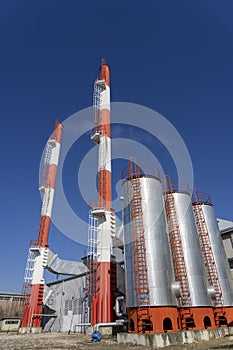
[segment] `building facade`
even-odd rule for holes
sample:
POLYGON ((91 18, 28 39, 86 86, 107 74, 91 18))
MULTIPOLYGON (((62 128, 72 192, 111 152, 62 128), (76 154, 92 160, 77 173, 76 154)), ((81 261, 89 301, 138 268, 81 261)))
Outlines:
POLYGON ((221 219, 218 219, 218 223, 221 235, 223 242, 224 247, 228 261, 231 271, 233 277, 233 221, 221 219))

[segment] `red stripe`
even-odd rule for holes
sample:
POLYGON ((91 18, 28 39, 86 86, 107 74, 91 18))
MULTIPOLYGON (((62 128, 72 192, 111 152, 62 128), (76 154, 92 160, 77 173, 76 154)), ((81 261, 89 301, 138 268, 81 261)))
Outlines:
POLYGON ((113 310, 113 305, 115 297, 115 293, 116 287, 114 279, 116 275, 116 267, 115 263, 106 262, 98 263, 97 270, 97 291, 92 301, 92 317, 91 322, 94 326, 94 324, 99 323, 111 322, 115 319, 115 314, 113 310))
POLYGON ((46 183, 46 187, 51 187, 49 188, 55 189, 56 178, 57 170, 57 165, 53 164, 50 164, 49 167, 47 179, 46 183))
POLYGON ((108 210, 111 210, 112 202, 111 180, 111 172, 107 170, 100 170, 98 174, 98 196, 99 206, 108 210))
POLYGON ((110 86, 110 67, 106 64, 102 64, 100 67, 100 78, 101 80, 105 80, 106 84, 106 85, 110 86))
POLYGON ((44 289, 44 285, 39 284, 37 285, 32 285, 29 303, 25 308, 23 314, 21 327, 28 327, 32 326, 33 327, 40 327, 41 321, 41 317, 42 311, 43 295, 44 289), (35 315, 38 314, 40 315, 35 315))
POLYGON ((110 139, 110 133, 111 135, 110 128, 110 110, 108 109, 103 109, 101 110, 100 111, 100 115, 99 126, 100 132, 102 132, 107 135, 110 139))
POLYGON ((42 215, 44 216, 41 216, 39 229, 38 236, 37 245, 41 247, 47 247, 48 243, 48 238, 50 226, 50 222, 51 220, 49 216, 48 216, 42 215))
POLYGON ((54 139, 59 143, 61 143, 62 133, 63 125, 60 123, 56 123, 55 126, 54 135, 54 139))

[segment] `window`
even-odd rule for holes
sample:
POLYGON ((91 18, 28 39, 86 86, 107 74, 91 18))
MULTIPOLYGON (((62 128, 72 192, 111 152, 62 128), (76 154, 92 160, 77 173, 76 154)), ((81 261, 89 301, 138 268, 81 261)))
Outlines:
POLYGON ((7 296, 0 296, 0 301, 10 301, 11 299, 11 297, 7 296))
POLYGON ((76 299, 78 298, 74 299, 74 305, 73 314, 78 314, 78 299, 76 299))
POLYGON ((13 297, 13 301, 15 302, 19 302, 24 298, 20 297, 13 297))
POLYGON ((17 324, 20 322, 17 320, 7 320, 6 319, 5 324, 17 324))
POLYGON ((67 300, 65 301, 64 310, 64 314, 65 316, 68 315, 68 306, 69 300, 67 300))
POLYGON ((228 261, 230 269, 233 269, 233 258, 229 258, 228 261))
POLYGON ((73 307, 73 301, 71 300, 69 300, 69 304, 68 308, 69 306, 69 311, 72 311, 73 307))

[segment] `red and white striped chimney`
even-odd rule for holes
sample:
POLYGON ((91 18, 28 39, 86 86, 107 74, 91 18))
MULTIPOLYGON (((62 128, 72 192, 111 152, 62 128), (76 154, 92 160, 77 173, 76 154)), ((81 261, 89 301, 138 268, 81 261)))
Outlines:
POLYGON ((44 288, 45 281, 44 280, 44 270, 47 265, 48 257, 48 238, 50 226, 54 195, 55 186, 58 163, 59 159, 61 138, 62 138, 62 129, 63 127, 61 123, 56 122, 53 137, 48 140, 46 148, 43 172, 44 180, 40 189, 41 193, 43 194, 43 198, 40 223, 37 242, 30 248, 30 251, 34 253, 35 258, 31 282, 30 296, 28 304, 25 307, 22 319, 21 328, 28 327, 40 327, 41 319, 44 288))
POLYGON ((95 87, 99 88, 98 101, 98 122, 97 130, 98 136, 94 140, 98 145, 98 210, 92 212, 98 218, 97 249, 97 269, 96 292, 92 300, 92 324, 103 322, 111 322, 114 317, 113 307, 115 287, 115 273, 116 267, 114 262, 112 262, 112 237, 115 231, 115 216, 111 208, 112 204, 111 154, 110 112, 110 68, 103 60, 100 69, 100 77, 95 82, 95 87))
POLYGON ((110 135, 111 137, 110 128, 110 67, 104 62, 100 67, 100 82, 105 82, 104 89, 100 92, 99 115, 99 131, 100 135, 99 144, 99 151, 98 174, 98 195, 99 207, 103 207, 107 210, 111 210, 112 195, 111 184, 111 142, 110 135))

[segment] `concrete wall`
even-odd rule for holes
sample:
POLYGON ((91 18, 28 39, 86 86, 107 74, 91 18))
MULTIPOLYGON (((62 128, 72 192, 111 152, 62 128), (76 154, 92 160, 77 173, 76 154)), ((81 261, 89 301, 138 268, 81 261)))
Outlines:
POLYGON ((233 334, 233 327, 225 328, 210 329, 197 331, 183 331, 176 333, 147 334, 140 334, 118 333, 117 338, 118 343, 128 344, 149 346, 155 348, 161 348, 172 345, 188 344, 196 342, 200 342, 223 337, 230 334, 233 334))

